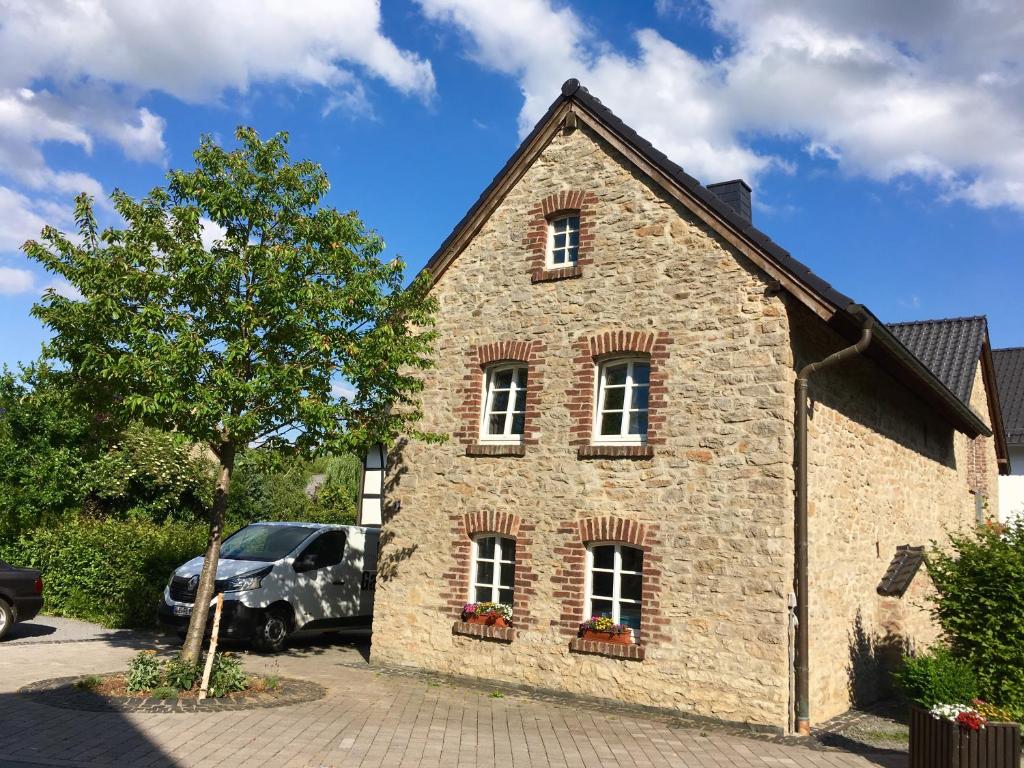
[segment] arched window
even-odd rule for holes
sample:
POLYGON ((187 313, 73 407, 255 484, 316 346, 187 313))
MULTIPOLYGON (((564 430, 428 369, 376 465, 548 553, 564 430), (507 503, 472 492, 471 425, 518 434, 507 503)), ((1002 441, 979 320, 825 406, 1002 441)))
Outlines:
POLYGON ((484 534, 474 538, 472 552, 470 602, 495 602, 512 606, 514 593, 515 555, 516 542, 512 538, 490 534, 484 534))
POLYGON ((616 358, 600 364, 594 426, 594 443, 641 444, 646 442, 648 430, 650 363, 647 358, 616 358))
POLYGON ((488 367, 486 371, 484 401, 480 438, 482 442, 513 443, 522 442, 524 432, 527 383, 527 365, 523 363, 506 363, 488 367))
POLYGON ((587 546, 586 617, 609 617, 616 623, 632 628, 635 637, 640 628, 641 620, 643 569, 643 551, 639 548, 617 543, 595 543, 587 546))

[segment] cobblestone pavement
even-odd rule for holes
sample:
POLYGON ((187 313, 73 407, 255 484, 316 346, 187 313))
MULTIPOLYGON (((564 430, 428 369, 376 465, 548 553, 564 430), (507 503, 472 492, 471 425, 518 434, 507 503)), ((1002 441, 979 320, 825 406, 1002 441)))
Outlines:
POLYGON ((452 766, 520 766, 562 768, 607 766, 863 768, 871 766, 905 767, 906 757, 815 750, 709 730, 680 727, 669 721, 538 697, 446 683, 428 677, 374 669, 365 665, 365 645, 306 643, 279 657, 247 656, 246 665, 251 671, 314 680, 329 690, 320 701, 270 709, 201 713, 100 713, 53 709, 14 693, 22 685, 47 678, 108 671, 122 667, 139 647, 152 647, 150 638, 141 637, 134 643, 116 639, 43 644, 1 644, 0 653, 0 767, 57 766, 277 766, 283 768, 331 768, 343 766, 452 766))

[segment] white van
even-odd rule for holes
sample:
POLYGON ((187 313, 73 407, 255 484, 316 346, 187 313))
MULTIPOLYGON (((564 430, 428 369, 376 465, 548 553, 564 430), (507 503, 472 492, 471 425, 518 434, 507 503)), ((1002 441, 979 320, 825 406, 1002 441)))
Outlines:
MULTIPOLYGON (((379 532, 379 528, 292 522, 258 523, 244 527, 223 541, 217 570, 216 592, 224 595, 220 635, 253 642, 258 648, 273 651, 282 650, 289 635, 296 631, 371 628, 379 532)), ((196 557, 175 570, 166 588, 159 611, 161 622, 183 634, 191 616, 204 558, 196 557)), ((212 603, 208 631, 213 617, 212 603)))

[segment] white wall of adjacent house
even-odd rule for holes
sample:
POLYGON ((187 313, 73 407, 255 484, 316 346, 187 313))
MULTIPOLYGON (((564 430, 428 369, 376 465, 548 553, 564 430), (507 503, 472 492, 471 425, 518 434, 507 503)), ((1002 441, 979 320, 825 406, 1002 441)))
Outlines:
POLYGON ((1000 520, 1007 523, 1012 519, 1024 520, 1024 446, 1011 446, 1009 450, 1010 474, 999 478, 999 494, 1000 520))

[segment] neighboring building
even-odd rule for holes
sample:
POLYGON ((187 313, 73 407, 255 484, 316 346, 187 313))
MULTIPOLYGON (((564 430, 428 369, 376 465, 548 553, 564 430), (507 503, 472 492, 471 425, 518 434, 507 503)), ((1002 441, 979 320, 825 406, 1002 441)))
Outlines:
MULTIPOLYGON (((977 412, 987 414, 994 423, 995 452, 999 474, 1006 475, 1010 472, 1010 456, 1007 445, 1009 435, 1004 423, 1005 406, 1001 406, 998 372, 990 342, 986 317, 975 317, 941 319, 889 324, 890 331, 962 401, 977 412)), ((972 451, 968 453, 966 469, 969 489, 974 498, 977 521, 998 520, 1002 502, 996 504, 995 497, 1002 498, 1004 477, 994 484, 988 463, 992 454, 982 442, 975 442, 972 451)))
POLYGON ((790 729, 801 677, 810 693, 809 718, 820 722, 879 692, 885 663, 902 645, 931 643, 937 632, 919 602, 928 580, 917 573, 921 545, 974 524, 978 489, 996 499, 997 449, 984 372, 955 392, 866 309, 823 281, 750 224, 750 188, 740 181, 704 187, 625 125, 575 81, 566 82, 561 95, 427 265, 438 305, 435 369, 425 375, 422 429, 452 436, 446 444, 405 441, 390 456, 385 487, 372 654, 379 661, 665 708, 775 729, 790 729), (794 496, 803 488, 794 469, 796 372, 859 340, 872 333, 865 351, 810 377, 808 499, 808 622, 794 628, 794 585, 798 580, 794 496), (463 624, 459 615, 464 602, 487 599, 513 605, 512 629, 463 624), (619 645, 577 639, 578 623, 596 613, 631 627, 635 643, 619 645), (801 631, 809 641, 809 654, 793 663, 801 631))
POLYGON ((1009 451, 1009 476, 1001 477, 999 489, 1000 498, 999 507, 1000 519, 1005 522, 1015 519, 1024 519, 1024 347, 994 350, 993 355, 1003 419, 1009 451))

